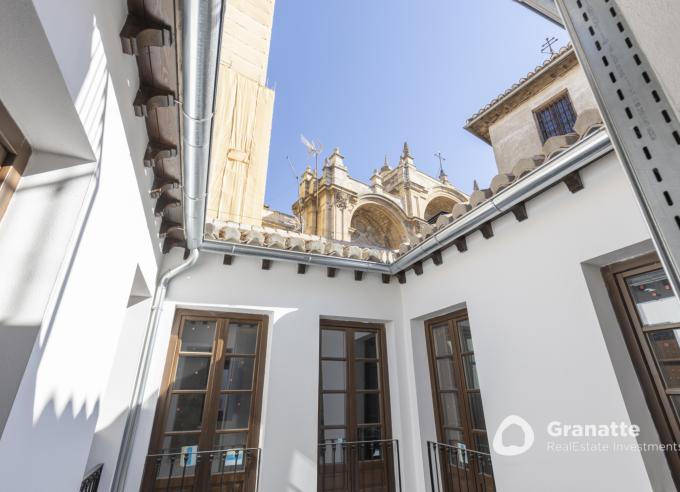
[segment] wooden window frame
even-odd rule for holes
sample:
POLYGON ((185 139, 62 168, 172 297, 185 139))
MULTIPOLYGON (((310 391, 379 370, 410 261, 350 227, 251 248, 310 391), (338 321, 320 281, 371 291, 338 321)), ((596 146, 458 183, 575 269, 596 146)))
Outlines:
MULTIPOLYGON (((663 268, 655 252, 634 259, 612 264, 601 269, 609 295, 643 393, 661 441, 663 444, 680 443, 680 420, 676 416, 668 398, 663 380, 656 365, 654 355, 645 337, 649 330, 643 327, 636 309, 625 282, 628 277, 663 268)), ((671 451, 664 452, 676 487, 680 488, 680 453, 671 451)), ((680 322, 662 326, 667 328, 680 327, 680 322)))
POLYGON ((30 145, 17 125, 11 117, 5 106, 0 101, 0 156, 6 153, 0 162, 0 219, 4 216, 13 195, 17 188, 31 153, 30 145))
MULTIPOLYGON (((208 451, 216 449, 212 441, 208 446, 208 438, 213 439, 217 436, 216 423, 220 393, 218 370, 224 365, 224 338, 218 335, 232 322, 257 322, 259 331, 254 357, 255 361, 253 379, 252 396, 247 432, 246 448, 259 448, 264 378, 266 361, 268 330, 268 317, 263 315, 186 309, 178 309, 175 314, 162 381, 157 402, 153 426, 147 454, 154 454, 162 451, 166 420, 170 409, 170 402, 176 369, 179 361, 180 347, 180 334, 185 321, 200 319, 216 321, 214 340, 208 377, 206 394, 199 433, 199 451, 208 451)), ((149 487, 154 481, 148 475, 143 483, 143 487, 149 487)))
MULTIPOLYGON (((467 395, 473 393, 481 395, 481 388, 467 389, 465 370, 463 361, 464 357, 476 354, 474 350, 463 352, 457 326, 458 322, 465 320, 469 321, 468 311, 466 309, 434 318, 425 321, 425 333, 429 368, 437 437, 439 442, 448 444, 446 440, 440 394, 449 391, 440 389, 436 360, 449 357, 436 356, 432 331, 433 327, 446 324, 449 334, 453 333, 452 339, 454 344, 452 357, 454 366, 458 400, 462 431, 466 447, 471 450, 486 453, 487 451, 477 449, 477 443, 474 437, 483 431, 474 427, 474 419, 470 408, 471 400, 467 395)), ((488 432, 485 428, 483 432, 488 443, 488 432)))
MULTIPOLYGON (((549 99, 549 100, 542 104, 537 108, 533 110, 534 117, 541 142, 544 143, 553 136, 558 136, 567 134, 573 131, 573 123, 571 129, 561 128, 562 133, 555 135, 548 136, 543 125, 540 115, 543 112, 552 110, 560 101, 565 100, 568 102, 574 117, 574 124, 578 116, 568 90, 565 89, 549 99)), ((557 126, 561 122, 559 119, 555 119, 553 115, 557 126)))
MULTIPOLYGON (((358 435, 352 435, 351 429, 358 430, 360 426, 369 427, 376 427, 375 423, 365 424, 356 424, 354 412, 350 411, 355 407, 350 394, 354 396, 358 393, 356 389, 350 391, 350 387, 354 385, 354 364, 349 362, 354 362, 358 360, 352 356, 353 350, 347 334, 356 331, 371 331, 377 333, 379 355, 378 359, 380 381, 379 385, 381 421, 381 439, 392 439, 389 382, 386 342, 386 333, 384 324, 338 321, 325 319, 320 321, 319 338, 319 346, 318 421, 319 442, 324 442, 322 433, 325 428, 340 428, 340 426, 321 426, 320 421, 322 409, 322 398, 324 393, 347 393, 347 404, 346 413, 347 419, 345 428, 347 429, 346 441, 358 441, 358 435), (321 357, 322 342, 321 338, 323 329, 341 329, 346 335, 345 343, 347 351, 344 360, 347 364, 347 378, 345 391, 324 390, 322 386, 322 377, 321 369, 323 360, 341 360, 333 357, 321 357)), ((360 390, 358 392, 373 392, 360 390)))

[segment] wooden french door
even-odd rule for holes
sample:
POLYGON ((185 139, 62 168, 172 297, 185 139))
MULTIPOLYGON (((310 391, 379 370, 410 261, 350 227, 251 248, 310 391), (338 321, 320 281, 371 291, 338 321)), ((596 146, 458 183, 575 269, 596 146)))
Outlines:
POLYGON ((395 490, 396 445, 391 439, 387 362, 383 325, 372 324, 350 324, 339 322, 324 321, 321 325, 320 342, 318 491, 351 492, 357 491, 390 492, 395 490))
POLYGON ((488 441, 478 378, 470 325, 467 312, 463 311, 427 321, 425 325, 438 441, 444 445, 439 448, 441 454, 438 458, 443 476, 442 485, 446 491, 458 491, 493 490, 493 483, 488 441))
POLYGON ((680 453, 676 450, 680 440, 680 304, 658 259, 655 254, 605 267, 604 272, 610 293, 633 364, 662 443, 668 445, 665 454, 676 486, 680 491, 680 453))
POLYGON ((232 491, 245 492, 255 490, 259 460, 258 448, 262 387, 266 346, 266 318, 239 314, 208 313, 197 311, 180 311, 176 317, 162 389, 162 395, 159 400, 142 490, 203 491, 232 491))

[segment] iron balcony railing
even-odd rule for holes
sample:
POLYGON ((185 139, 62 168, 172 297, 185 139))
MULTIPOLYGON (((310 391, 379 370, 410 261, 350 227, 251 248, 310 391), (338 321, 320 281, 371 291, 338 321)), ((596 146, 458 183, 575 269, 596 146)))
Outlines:
POLYGON ((204 451, 190 451, 148 455, 142 487, 143 491, 202 492, 257 492, 259 488, 259 477, 261 457, 261 448, 231 448, 227 449, 204 451))
POLYGON ((103 468, 103 464, 99 463, 86 472, 81 484, 80 488, 80 492, 97 492, 103 468))
POLYGON ((468 449, 464 446, 454 446, 437 442, 427 441, 427 448, 431 488, 432 492, 496 492, 496 488, 490 454, 475 451, 468 449))
POLYGON ((354 441, 331 440, 319 444, 318 459, 318 491, 339 492, 383 491, 387 492, 402 491, 401 470, 399 447, 399 442, 395 438, 386 440, 354 441))

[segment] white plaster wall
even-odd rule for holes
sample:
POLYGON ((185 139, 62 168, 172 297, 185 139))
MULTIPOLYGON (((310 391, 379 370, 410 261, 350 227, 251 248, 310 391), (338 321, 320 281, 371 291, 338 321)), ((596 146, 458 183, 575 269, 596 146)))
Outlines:
MULTIPOLYGON (((411 326, 415 333, 402 333, 406 344, 414 344, 412 359, 420 366, 414 384, 419 390, 419 398, 411 402, 411 414, 419 414, 422 423, 431 419, 430 406, 419 401, 428 396, 430 383, 421 367, 425 363, 424 346, 418 340, 422 326, 416 320, 465 303, 470 318, 487 426, 491 440, 497 427, 506 416, 516 414, 526 419, 536 431, 536 443, 526 454, 515 457, 492 456, 498 489, 505 491, 537 491, 610 490, 638 492, 652 489, 640 453, 555 453, 547 451, 547 424, 554 420, 570 423, 589 423, 630 422, 631 418, 614 370, 581 263, 647 239, 648 234, 623 172, 612 153, 582 172, 585 189, 573 195, 561 184, 527 203, 528 220, 519 223, 510 215, 494 222, 494 237, 486 241, 478 232, 468 239, 469 250, 462 254, 452 247, 443 254, 444 265, 437 267, 428 262, 421 278, 409 273, 403 291, 403 326, 416 319, 411 326)), ((434 427, 425 423, 418 432, 421 442, 434 437, 434 427)), ((617 441, 635 443, 634 437, 617 441)))
MULTIPOLYGON (((319 330, 320 317, 386 322, 393 438, 402 439, 402 349, 396 333, 399 329, 399 288, 395 281, 385 286, 379 275, 367 274, 362 282, 355 281, 352 271, 339 271, 336 278, 327 278, 325 268, 311 266, 305 275, 297 275, 295 263, 274 262, 271 271, 262 271, 259 259, 236 257, 232 266, 223 266, 221 255, 203 254, 195 268, 173 281, 164 309, 154 356, 145 405, 127 490, 135 491, 141 477, 143 460, 147 450, 158 390, 162 375, 175 307, 266 313, 270 318, 263 402, 261 445, 263 451, 261 491, 316 491, 319 330)), ((169 256, 166 267, 180 261, 179 254, 169 256)))
POLYGON ((490 126, 489 131, 499 173, 509 173, 520 158, 531 157, 542 153, 543 143, 541 139, 540 130, 534 115, 534 110, 540 107, 551 99, 565 90, 567 90, 577 115, 586 109, 597 108, 597 104, 584 73, 578 64, 566 74, 555 81, 536 95, 524 102, 518 107, 490 126))
POLYGON ((42 491, 76 491, 82 479, 124 323, 128 298, 137 266, 149 285, 154 285, 158 247, 151 238, 156 227, 146 190, 150 181, 141 162, 146 142, 143 120, 134 117, 131 103, 137 88, 135 60, 121 53, 119 33, 126 14, 124 2, 73 0, 63 2, 7 0, 2 6, 2 46, 26 46, 26 50, 1 50, 0 56, 21 55, 12 66, 26 79, 23 88, 15 78, 3 77, 1 96, 35 150, 0 227, 0 251, 11 252, 17 260, 3 265, 2 289, 11 289, 0 305, 3 353, 19 348, 18 338, 28 351, 11 362, 15 368, 23 362, 16 381, 2 382, 3 401, 11 405, 0 443, 0 472, 3 477, 3 490, 42 491), (31 107, 32 99, 41 100, 43 93, 29 89, 32 83, 44 84, 52 98, 40 107, 31 107), (45 121, 33 117, 45 113, 45 121))

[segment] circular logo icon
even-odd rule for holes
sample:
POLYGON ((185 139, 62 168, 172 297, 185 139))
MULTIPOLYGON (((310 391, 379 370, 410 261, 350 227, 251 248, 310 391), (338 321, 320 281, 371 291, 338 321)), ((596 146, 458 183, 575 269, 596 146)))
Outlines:
POLYGON ((496 431, 492 444, 494 451, 500 455, 505 456, 516 456, 524 453, 530 449, 534 442, 535 435, 532 426, 524 419, 516 415, 510 415, 503 420, 496 431), (513 426, 517 426, 522 430, 524 437, 522 445, 505 445, 503 439, 503 435, 506 430, 513 426))

